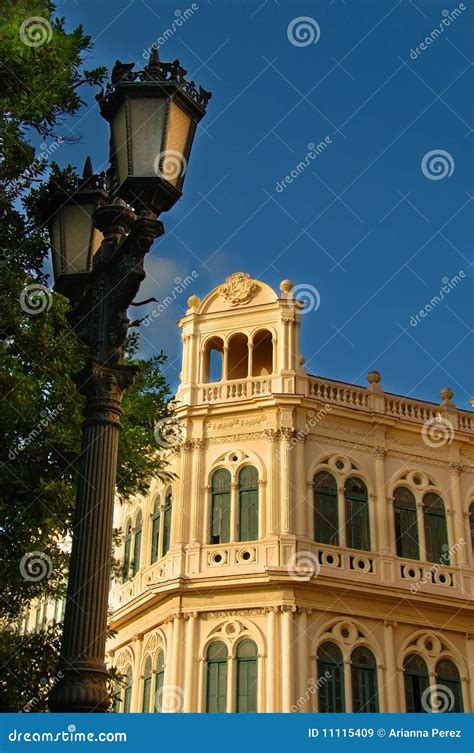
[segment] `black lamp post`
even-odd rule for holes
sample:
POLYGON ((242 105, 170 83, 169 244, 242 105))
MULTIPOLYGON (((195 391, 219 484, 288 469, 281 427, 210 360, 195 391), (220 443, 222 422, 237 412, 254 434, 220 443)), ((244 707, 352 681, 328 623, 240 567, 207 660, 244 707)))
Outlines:
POLYGON ((108 675, 104 661, 110 576, 113 511, 123 389, 133 383, 135 368, 124 363, 124 344, 130 322, 126 313, 145 277, 143 261, 154 240, 164 233, 163 224, 155 217, 171 208, 180 197, 196 126, 205 113, 210 94, 185 78, 186 72, 178 62, 162 63, 154 49, 148 65, 143 71, 135 72, 132 64, 115 63, 110 84, 97 96, 102 114, 109 122, 111 129, 111 165, 106 186, 105 175, 93 175, 90 159, 75 190, 55 196, 51 207, 50 230, 56 290, 70 298, 72 305, 69 319, 87 354, 85 368, 74 377, 78 388, 86 397, 74 528, 60 663, 61 679, 53 688, 50 698, 50 710, 58 712, 105 712, 109 709, 108 675))

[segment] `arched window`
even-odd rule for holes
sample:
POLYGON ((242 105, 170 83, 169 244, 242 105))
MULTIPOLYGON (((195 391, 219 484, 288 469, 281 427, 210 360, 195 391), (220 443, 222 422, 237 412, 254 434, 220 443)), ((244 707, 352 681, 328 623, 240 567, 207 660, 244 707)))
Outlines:
POLYGON ((222 642, 218 641, 210 644, 207 653, 207 675, 206 698, 206 712, 211 713, 226 712, 227 704, 226 696, 227 694, 227 659, 228 655, 226 645, 222 642))
POLYGON ((407 712, 412 713, 416 713, 427 712, 429 700, 427 697, 427 689, 429 685, 429 679, 428 670, 425 662, 422 657, 416 654, 410 654, 405 658, 403 666, 404 670, 404 680, 406 707, 407 712))
POLYGON ((165 499, 165 503, 163 513, 163 531, 162 552, 162 556, 165 556, 169 549, 170 545, 171 530, 172 510, 172 490, 168 489, 165 499))
POLYGON ((213 337, 206 342, 203 355, 203 382, 206 383, 221 381, 223 377, 223 361, 224 345, 222 339, 218 337, 213 337))
POLYGON ((228 360, 228 373, 227 377, 229 380, 244 379, 248 377, 248 339, 246 335, 241 333, 239 333, 232 336, 229 341, 228 360))
POLYGON ((345 502, 346 524, 346 545, 351 548, 362 550, 370 550, 370 536, 369 513, 367 488, 363 481, 357 478, 349 477, 345 484, 345 502))
POLYGON ((213 473, 211 481, 211 506, 210 529, 210 535, 209 539, 211 544, 218 544, 230 542, 230 517, 231 495, 231 475, 229 471, 225 469, 218 469, 213 473))
POLYGON ((448 659, 440 659, 436 666, 436 683, 437 687, 433 693, 432 705, 436 705, 438 711, 454 713, 462 713, 464 710, 463 706, 461 682, 459 672, 454 662, 448 659))
POLYGON ((315 541, 322 544, 339 545, 338 501, 337 484, 335 479, 330 473, 324 472, 319 472, 314 476, 313 485, 314 534, 315 541))
POLYGON ((155 499, 152 518, 151 547, 151 564, 157 561, 158 557, 159 547, 160 523, 161 509, 159 496, 155 499))
POLYGON ((399 487, 395 490, 394 497, 395 531, 396 549, 397 556, 413 559, 419 559, 419 548, 418 533, 416 501, 412 492, 408 489, 404 487, 399 487))
POLYGON ((126 673, 125 677, 124 696, 123 711, 126 713, 130 712, 131 708, 132 686, 132 669, 133 668, 129 667, 126 673))
POLYGON ((351 673, 353 705, 353 712, 358 713, 362 712, 373 713, 378 712, 378 700, 377 671, 375 658, 372 652, 365 647, 356 647, 351 654, 351 673))
POLYGON ((130 571, 131 551, 132 529, 132 524, 130 519, 128 519, 125 525, 124 549, 123 552, 123 563, 122 582, 125 583, 129 579, 130 571))
POLYGON ((272 333, 267 330, 261 330, 255 334, 253 338, 252 361, 252 376, 263 376, 270 375, 273 371, 273 352, 272 333))
POLYGON ((341 713, 345 711, 344 690, 344 666, 342 653, 338 646, 331 642, 324 642, 319 648, 317 654, 317 666, 318 710, 322 713, 328 713, 332 712, 341 713))
POLYGON ((257 712, 257 646, 252 640, 244 640, 239 643, 236 656, 237 660, 236 677, 236 712, 257 712))
POLYGON ((133 560, 132 573, 134 577, 137 574, 140 568, 141 543, 142 535, 142 513, 140 509, 136 518, 134 538, 134 547, 133 560))
POLYGON ((154 709, 157 713, 162 711, 162 701, 164 681, 164 655, 163 651, 159 651, 156 662, 156 675, 155 692, 154 709))
POLYGON ((256 468, 252 466, 245 466, 239 471, 238 484, 239 497, 238 538, 239 541, 253 541, 258 539, 258 491, 259 481, 258 472, 256 468))
POLYGON ((474 502, 470 504, 469 513, 470 530, 471 542, 471 549, 473 561, 474 559, 474 502))
POLYGON ((426 560, 430 562, 449 564, 447 531, 445 509, 443 501, 439 495, 433 492, 429 492, 424 495, 423 502, 423 509, 426 549, 426 560))
POLYGON ((148 713, 150 710, 150 703, 152 688, 152 660, 149 655, 146 660, 144 670, 143 685, 142 708, 142 713, 148 713))

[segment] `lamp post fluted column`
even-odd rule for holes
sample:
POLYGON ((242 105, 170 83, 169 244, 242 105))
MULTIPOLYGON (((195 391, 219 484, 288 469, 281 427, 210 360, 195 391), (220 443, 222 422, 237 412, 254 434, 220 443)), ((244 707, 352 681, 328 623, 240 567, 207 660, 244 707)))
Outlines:
POLYGON ((71 312, 70 320, 78 337, 88 348, 89 356, 84 369, 74 377, 79 391, 85 396, 84 419, 69 578, 59 670, 60 681, 54 686, 50 699, 50 710, 58 712, 106 712, 109 707, 108 673, 104 662, 110 581, 112 529, 122 398, 124 390, 133 383, 136 368, 123 362, 123 349, 129 324, 126 313, 144 277, 143 260, 154 239, 164 232, 160 221, 138 216, 128 208, 118 205, 109 205, 95 211, 94 220, 105 236, 84 294, 71 312))
POLYGON ((181 196, 196 127, 205 113, 211 94, 188 79, 179 61, 162 62, 154 48, 146 68, 134 72, 134 63, 115 62, 110 83, 97 96, 101 113, 110 124, 110 166, 108 183, 103 174, 94 177, 91 162, 87 159, 82 181, 58 193, 52 201, 49 223, 55 274, 55 289, 70 298, 73 304, 69 320, 86 353, 86 366, 74 379, 85 400, 75 519, 58 681, 50 695, 50 710, 60 712, 103 712, 109 710, 109 676, 104 663, 110 578, 113 516, 122 398, 125 388, 132 384, 136 369, 124 362, 124 347, 130 323, 126 314, 145 276, 143 261, 154 240, 163 234, 163 225, 156 217, 174 206, 181 196))

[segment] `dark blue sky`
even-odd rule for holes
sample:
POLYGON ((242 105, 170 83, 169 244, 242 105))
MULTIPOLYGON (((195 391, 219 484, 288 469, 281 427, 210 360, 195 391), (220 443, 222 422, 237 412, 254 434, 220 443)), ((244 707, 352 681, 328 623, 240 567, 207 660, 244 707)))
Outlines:
MULTIPOLYGON (((202 296, 233 271, 246 271, 276 287, 283 278, 318 289, 320 306, 303 317, 302 349, 309 372, 345 381, 364 383, 368 370, 379 369, 386 390, 434 401, 445 384, 453 388, 457 405, 466 409, 473 390, 473 295, 472 282, 473 212, 472 51, 473 13, 471 5, 423 0, 321 0, 317 2, 225 2, 198 0, 190 17, 176 29, 160 50, 163 60, 179 58, 191 77, 214 93, 195 143, 181 201, 163 220, 167 231, 148 259, 145 292, 163 300, 179 279, 194 272, 195 283, 143 332, 144 353, 165 349, 170 358, 166 376, 174 387, 179 371, 180 339, 175 325, 191 292, 202 296), (275 188, 308 155, 308 144, 322 142, 328 136, 327 147, 282 191, 275 188), (303 28, 299 46, 289 41, 289 23, 306 16, 318 41, 308 44, 303 28), (447 175, 422 170, 423 156, 442 149, 447 175), (424 318, 412 319, 458 274, 445 296, 424 318), (419 43, 431 35, 432 43, 422 50, 419 43)), ((67 0, 57 6, 71 27, 81 22, 96 44, 88 65, 113 65, 116 58, 144 63, 143 50, 160 37, 192 4, 149 0, 67 0)), ((89 108, 68 124, 83 143, 58 149, 55 159, 81 166, 85 154, 91 154, 95 168, 104 167, 109 133, 92 96, 88 96, 89 108)))

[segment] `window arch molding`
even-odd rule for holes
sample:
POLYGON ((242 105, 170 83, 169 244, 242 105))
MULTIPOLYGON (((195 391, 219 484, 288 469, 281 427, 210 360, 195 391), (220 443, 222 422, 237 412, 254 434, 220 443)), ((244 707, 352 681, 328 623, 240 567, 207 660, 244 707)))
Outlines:
MULTIPOLYGON (((313 677, 318 678, 318 651, 321 645, 328 642, 333 643, 341 652, 343 661, 344 673, 345 711, 350 712, 353 707, 351 661, 351 657, 355 649, 364 648, 371 652, 375 660, 376 679, 378 690, 378 707, 380 712, 385 711, 385 699, 383 691, 385 666, 383 658, 383 653, 379 645, 373 637, 369 641, 366 636, 370 629, 358 621, 351 619, 338 618, 330 620, 317 630, 310 642, 310 654, 312 658, 311 672, 313 677), (349 632, 347 638, 344 637, 343 631, 349 632)), ((316 711, 317 700, 315 698, 313 711, 316 711)))
POLYGON ((262 659, 266 657, 266 639, 260 628, 251 621, 241 616, 220 621, 209 633, 201 643, 199 654, 199 684, 202 690, 198 702, 198 711, 204 712, 206 708, 207 659, 209 647, 215 643, 222 643, 227 651, 227 710, 235 710, 237 702, 236 693, 236 672, 229 672, 229 663, 234 662, 234 670, 237 670, 237 649, 240 644, 248 640, 255 644, 257 650, 256 654, 257 670, 257 711, 263 711, 261 698, 263 685, 262 659), (230 680, 233 675, 234 683, 231 687, 230 680))
POLYGON ((226 457, 220 457, 214 461, 207 474, 206 479, 205 513, 204 517, 205 537, 209 544, 212 504, 212 482, 215 472, 222 470, 230 472, 230 542, 239 542, 238 527, 239 505, 239 476, 242 469, 249 466, 255 467, 258 475, 258 539, 265 535, 266 529, 266 500, 265 489, 267 482, 266 466, 258 454, 249 450, 236 449, 226 453, 226 457), (231 459, 234 451, 238 459, 235 463, 231 459))
POLYGON ((340 618, 336 619, 333 618, 323 625, 314 635, 310 642, 310 652, 311 656, 315 656, 320 645, 327 641, 335 643, 342 652, 344 661, 349 661, 351 653, 355 648, 362 647, 366 648, 372 652, 375 658, 378 670, 384 665, 383 652, 375 639, 369 640, 365 637, 366 632, 370 632, 370 628, 358 621, 353 619, 340 618), (346 641, 343 639, 342 632, 346 627, 354 630, 353 635, 349 635, 346 641))
POLYGON ((126 684, 125 678, 129 675, 131 681, 130 690, 135 680, 135 656, 132 648, 128 646, 121 650, 116 661, 114 664, 117 671, 122 677, 122 681, 119 686, 119 692, 118 711, 124 711, 126 684))
MULTIPOLYGON (((411 654, 417 654, 424 660, 427 666, 431 684, 436 684, 434 679, 436 668, 436 664, 443 659, 447 659, 453 662, 456 666, 460 675, 463 697, 466 698, 466 679, 468 676, 468 669, 466 661, 464 657, 444 634, 440 634, 436 631, 430 632, 426 630, 416 630, 404 639, 399 649, 397 656, 397 667, 403 670, 403 665, 407 656, 411 654), (431 639, 437 644, 431 652, 422 646, 427 639, 431 639)), ((404 675, 402 671, 398 674, 404 675)), ((400 679, 403 681, 403 675, 400 679)))
MULTIPOLYGON (((437 495, 443 503, 447 543, 448 549, 455 540, 452 524, 452 511, 450 494, 430 471, 430 477, 424 472, 412 468, 407 472, 398 470, 392 477, 387 485, 387 499, 390 503, 389 525, 390 535, 390 543, 392 554, 396 555, 395 506, 395 493, 398 488, 403 487, 407 489, 414 495, 416 506, 419 555, 420 561, 432 561, 427 559, 427 547, 425 531, 424 500, 426 495, 433 494, 437 495), (418 475, 420 478, 421 484, 414 483, 418 475)), ((455 554, 453 560, 450 564, 456 564, 455 554)))
POLYGON ((406 638, 402 643, 398 652, 397 661, 397 666, 403 667, 403 662, 409 654, 419 654, 426 664, 429 674, 435 673, 436 664, 442 659, 448 659, 453 662, 457 667, 462 681, 467 677, 467 666, 466 661, 463 656, 444 635, 440 635, 434 631, 432 633, 425 630, 417 630, 406 638), (427 638, 436 638, 441 644, 439 651, 435 651, 431 653, 422 647, 421 641, 427 638))
MULTIPOLYGON (((376 496, 374 483, 369 473, 358 463, 356 468, 347 467, 351 464, 346 463, 344 468, 340 470, 332 464, 324 461, 327 453, 314 459, 306 479, 307 492, 305 496, 306 518, 306 527, 309 535, 314 538, 314 480, 317 474, 323 472, 332 475, 336 482, 339 536, 339 547, 346 547, 347 534, 346 527, 346 510, 345 489, 347 480, 351 478, 360 480, 365 486, 367 491, 368 520, 370 544, 370 549, 361 551, 377 551, 377 528, 375 522, 375 504, 376 496)), ((327 544, 323 546, 332 546, 327 544)))
POLYGON ((239 616, 239 617, 223 620, 219 622, 205 638, 201 645, 200 654, 201 659, 206 657, 209 645, 215 641, 219 641, 225 644, 228 650, 229 656, 234 656, 238 644, 244 640, 251 640, 257 645, 257 656, 261 658, 266 656, 266 640, 265 636, 259 627, 249 620, 239 616), (232 623, 236 623, 239 628, 239 632, 234 637, 230 637, 226 629, 232 623))

